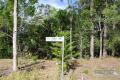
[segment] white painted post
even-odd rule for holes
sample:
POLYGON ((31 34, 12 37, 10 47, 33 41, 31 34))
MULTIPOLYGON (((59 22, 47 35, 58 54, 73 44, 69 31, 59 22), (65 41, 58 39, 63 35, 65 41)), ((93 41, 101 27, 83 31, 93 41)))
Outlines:
MULTIPOLYGON (((61 80, 64 80, 64 40, 62 42, 62 71, 61 76, 61 80)), ((64 36, 62 37, 64 38, 64 36)))

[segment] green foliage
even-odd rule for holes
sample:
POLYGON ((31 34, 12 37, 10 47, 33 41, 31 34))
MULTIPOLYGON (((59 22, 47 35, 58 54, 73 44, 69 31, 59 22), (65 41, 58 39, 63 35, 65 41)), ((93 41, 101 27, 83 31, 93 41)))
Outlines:
MULTIPOLYGON (((64 50, 65 54, 64 52, 66 58, 66 56, 69 56, 70 58, 70 53, 69 46, 70 48, 69 37, 69 32, 67 31, 65 32, 60 32, 59 31, 58 36, 64 36, 65 38, 65 42, 64 46, 65 44, 65 50, 64 48, 65 52, 64 50)), ((62 43, 58 42, 54 42, 56 43, 53 43, 53 53, 57 58, 57 59, 61 60, 61 54, 62 56, 61 52, 62 54, 61 49, 62 43)))
POLYGON ((24 57, 27 59, 31 59, 32 57, 32 53, 28 52, 26 52, 25 54, 24 52, 24 57))
POLYGON ((33 16, 35 11, 35 7, 34 6, 30 6, 26 8, 25 13, 26 15, 33 16))
MULTIPOLYGON (((120 49, 118 45, 120 40, 119 39, 119 33, 120 19, 120 15, 119 4, 120 6, 119 0, 115 1, 112 0, 108 1, 93 0, 93 6, 92 11, 90 10, 91 0, 81 0, 75 4, 70 6, 72 7, 71 13, 68 13, 67 8, 63 10, 58 10, 53 7, 49 5, 39 4, 35 6, 36 3, 38 3, 38 0, 26 0, 28 1, 23 0, 19 0, 18 3, 18 49, 19 53, 23 53, 23 54, 27 53, 36 54, 42 56, 44 55, 45 57, 49 55, 59 59, 61 62, 61 43, 58 42, 54 43, 46 43, 45 38, 47 36, 65 36, 65 60, 67 65, 67 59, 68 61, 71 57, 70 46, 70 34, 69 30, 72 25, 72 53, 72 57, 78 58, 78 56, 82 53, 83 57, 88 58, 89 60, 90 53, 90 49, 89 51, 90 45, 90 40, 91 30, 94 30, 95 42, 95 50, 95 54, 99 54, 100 42, 100 26, 98 25, 99 21, 99 17, 101 17, 101 20, 102 32, 104 28, 104 24, 105 22, 108 27, 107 29, 108 33, 107 34, 108 50, 113 50, 116 52, 114 53, 119 53, 119 49, 120 49), (82 47, 83 51, 84 52, 80 52, 80 33, 82 33, 82 47), (48 11, 47 16, 44 11, 46 8, 48 11), (70 23, 70 18, 73 18, 71 24, 70 23), (113 25, 115 25, 115 29, 113 31, 113 25), (118 47, 117 49, 116 51, 116 47, 118 47), (92 17, 91 15, 92 12, 92 17)), ((0 57, 2 58, 6 56, 11 58, 12 56, 12 43, 13 15, 12 16, 13 10, 13 0, 1 0, 0 3, 0 53, 0 57)))
MULTIPOLYGON (((70 40, 69 35, 70 35, 69 31, 61 31, 63 32, 58 32, 58 36, 64 36, 65 38, 64 51, 64 63, 65 61, 64 65, 65 71, 68 67, 68 62, 71 58, 71 54, 70 45, 69 38, 70 40)), ((59 61, 63 60, 61 59, 62 57, 61 58, 62 54, 61 46, 62 48, 62 43, 58 42, 54 42, 56 43, 51 43, 53 44, 52 51, 53 54, 58 60, 59 61)), ((73 46, 74 42, 72 42, 72 46, 73 44, 72 49, 72 57, 74 57, 78 56, 78 52, 77 54, 74 50, 75 46, 74 45, 73 46)))
POLYGON ((117 6, 115 5, 111 5, 110 7, 106 7, 103 11, 103 13, 105 16, 107 23, 113 22, 114 23, 119 20, 118 19, 117 16, 118 18, 118 13, 117 6))
POLYGON ((32 56, 32 60, 35 62, 37 62, 38 56, 32 56))

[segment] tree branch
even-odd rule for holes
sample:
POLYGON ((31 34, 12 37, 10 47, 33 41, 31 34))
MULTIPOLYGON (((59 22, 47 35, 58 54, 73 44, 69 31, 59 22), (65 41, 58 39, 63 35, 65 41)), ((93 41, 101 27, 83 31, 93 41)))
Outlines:
POLYGON ((12 36, 4 32, 0 31, 2 33, 10 37, 11 39, 12 37, 12 36))

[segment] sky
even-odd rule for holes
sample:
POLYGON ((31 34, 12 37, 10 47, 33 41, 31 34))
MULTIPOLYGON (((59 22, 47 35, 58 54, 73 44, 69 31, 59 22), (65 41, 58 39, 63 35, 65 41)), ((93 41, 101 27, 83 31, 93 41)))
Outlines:
MULTIPOLYGON (((66 0, 60 1, 62 0, 39 0, 39 4, 43 3, 44 4, 48 4, 58 9, 65 9, 67 7, 68 3, 68 1, 66 0)), ((74 2, 77 0, 72 0, 74 2)))

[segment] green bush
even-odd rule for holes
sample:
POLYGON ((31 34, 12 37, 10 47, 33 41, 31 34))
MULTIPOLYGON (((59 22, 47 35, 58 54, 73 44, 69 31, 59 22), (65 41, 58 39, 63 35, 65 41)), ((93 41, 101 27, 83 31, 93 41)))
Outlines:
MULTIPOLYGON (((65 37, 64 50, 64 70, 66 70, 67 72, 68 66, 68 62, 71 58, 71 57, 75 57, 79 55, 79 53, 75 51, 74 52, 75 45, 74 47, 74 42, 71 43, 72 45, 72 51, 71 53, 70 47, 70 32, 68 31, 64 31, 66 32, 60 32, 59 31, 58 36, 64 36, 65 37), (72 52, 72 56, 71 55, 72 52)), ((61 49, 62 43, 58 42, 52 43, 53 47, 52 48, 52 53, 55 57, 57 60, 61 62, 62 58, 62 50, 61 49)))
POLYGON ((35 62, 37 62, 38 56, 32 56, 32 60, 35 62))

